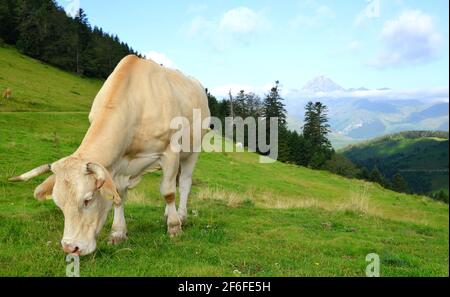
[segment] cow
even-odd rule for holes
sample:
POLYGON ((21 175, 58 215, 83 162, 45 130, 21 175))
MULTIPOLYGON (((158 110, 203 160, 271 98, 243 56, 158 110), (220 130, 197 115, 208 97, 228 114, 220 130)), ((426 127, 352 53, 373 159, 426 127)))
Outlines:
MULTIPOLYGON (((187 202, 192 182, 192 174, 200 151, 192 144, 189 150, 174 150, 170 143, 176 130, 169 128, 173 117, 183 117, 189 120, 188 130, 192 130, 193 109, 200 110, 202 121, 208 121, 210 114, 205 90, 197 80, 184 74, 179 71, 163 67, 151 60, 144 60, 132 54, 122 59, 100 89, 93 102, 89 117, 90 125, 81 143, 74 153, 50 164, 42 165, 28 172, 10 179, 10 181, 25 181, 47 172, 52 173, 43 183, 36 187, 34 195, 39 201, 51 196, 56 206, 62 210, 64 217, 64 229, 61 244, 65 253, 84 255, 92 253, 96 248, 96 238, 104 224, 108 213, 114 205, 114 217, 108 243, 115 244, 127 239, 127 229, 124 213, 124 204, 127 195, 127 191, 138 184, 143 174, 160 168, 163 172, 160 191, 166 202, 165 213, 168 234, 172 237, 182 233, 182 224, 187 220, 187 202), (177 209, 175 201, 178 174, 180 201, 177 209)), ((208 130, 201 128, 201 138, 208 130)))
POLYGON ((12 91, 11 88, 7 87, 3 93, 3 98, 6 99, 10 99, 12 95, 12 91))

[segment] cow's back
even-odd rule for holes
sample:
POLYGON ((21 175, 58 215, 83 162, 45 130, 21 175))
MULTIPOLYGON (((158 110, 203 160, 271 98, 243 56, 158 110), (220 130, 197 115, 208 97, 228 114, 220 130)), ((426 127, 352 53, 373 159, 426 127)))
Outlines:
POLYGON ((202 120, 210 115, 207 98, 204 88, 196 79, 186 76, 180 71, 164 67, 150 60, 141 59, 133 55, 129 55, 121 60, 111 75, 107 79, 94 100, 89 117, 91 124, 106 116, 122 123, 116 126, 124 127, 130 137, 127 141, 128 150, 135 151, 147 150, 147 144, 151 141, 155 151, 161 149, 169 144, 170 138, 176 131, 170 128, 170 123, 173 118, 179 116, 187 118, 192 123, 193 109, 200 109, 202 120))

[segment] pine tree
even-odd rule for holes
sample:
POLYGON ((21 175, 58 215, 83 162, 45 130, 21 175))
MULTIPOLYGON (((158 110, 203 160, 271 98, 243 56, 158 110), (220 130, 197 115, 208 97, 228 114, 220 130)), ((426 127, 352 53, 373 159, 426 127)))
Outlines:
POLYGON ((264 117, 269 120, 272 117, 277 117, 278 121, 279 127, 286 128, 286 111, 284 103, 283 104, 284 99, 280 95, 280 90, 279 81, 276 81, 274 86, 266 96, 263 103, 264 117))
POLYGON ((357 176, 357 178, 365 180, 370 180, 370 174, 367 168, 365 167, 363 167, 360 172, 357 176))
POLYGON ((40 6, 38 5, 41 3, 30 1, 20 1, 17 9, 18 15, 18 27, 19 37, 16 44, 17 48, 24 53, 34 58, 41 58, 41 50, 43 42, 42 30, 40 25, 41 21, 36 13, 40 6))
POLYGON ((328 123, 327 112, 327 107, 320 102, 313 103, 309 101, 305 108, 305 123, 303 129, 303 134, 305 141, 306 151, 306 155, 305 157, 307 165, 313 168, 320 168, 324 165, 326 161, 330 159, 334 151, 333 150, 330 142, 327 137, 327 136, 330 131, 330 127, 328 123))
POLYGON ((247 113, 246 99, 246 95, 244 90, 241 90, 237 95, 233 97, 233 106, 234 116, 236 117, 240 117, 245 118, 247 113))
POLYGON ((283 102, 284 100, 280 94, 280 86, 279 81, 275 81, 275 86, 271 88, 270 92, 268 93, 264 99, 262 109, 266 124, 266 143, 269 144, 270 142, 270 118, 278 118, 278 159, 281 161, 289 161, 289 149, 286 117, 286 111, 285 106, 283 102))
POLYGON ((91 40, 91 30, 86 14, 82 8, 80 8, 79 12, 75 18, 75 21, 77 25, 77 40, 76 63, 76 73, 80 75, 84 73, 85 69, 90 70, 89 63, 91 56, 85 54, 89 53, 88 50, 91 40))
POLYGON ((448 204, 449 202, 449 196, 448 192, 447 192, 442 189, 441 189, 436 196, 436 199, 440 201, 444 202, 448 204))
POLYGON ((262 103, 260 97, 256 94, 252 92, 245 94, 245 100, 244 100, 246 108, 245 109, 245 117, 251 117, 255 118, 255 120, 263 115, 262 110, 263 112, 263 108, 262 103))
POLYGON ((0 39, 9 44, 15 44, 18 38, 18 32, 17 27, 18 29, 17 8, 17 0, 2 0, 0 3, 0 39))
POLYGON ((403 176, 398 173, 397 173, 393 176, 392 181, 392 188, 393 190, 398 192, 407 193, 409 192, 409 188, 407 183, 403 176))
POLYGON ((217 98, 210 93, 206 87, 205 91, 207 95, 209 109, 210 109, 211 116, 218 117, 219 117, 219 104, 217 98))
POLYGON ((377 167, 375 166, 372 170, 369 176, 369 180, 373 182, 375 182, 381 185, 384 185, 384 178, 383 176, 377 167))

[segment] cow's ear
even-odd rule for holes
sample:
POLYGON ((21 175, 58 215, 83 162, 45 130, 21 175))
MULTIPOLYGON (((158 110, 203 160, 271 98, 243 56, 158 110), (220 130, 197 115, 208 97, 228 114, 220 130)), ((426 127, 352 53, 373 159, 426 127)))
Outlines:
POLYGON ((93 174, 96 180, 95 184, 97 189, 98 189, 103 197, 108 200, 112 200, 115 205, 121 205, 121 199, 113 180, 110 173, 101 165, 97 163, 89 162, 86 167, 89 174, 93 174))
POLYGON ((112 200, 115 205, 120 205, 121 203, 121 199, 116 187, 112 179, 107 179, 103 184, 100 189, 100 192, 103 197, 108 200, 112 200))
POLYGON ((51 175, 42 183, 37 187, 36 188, 34 192, 34 197, 37 199, 41 201, 45 200, 52 195, 53 189, 55 182, 55 175, 51 175))

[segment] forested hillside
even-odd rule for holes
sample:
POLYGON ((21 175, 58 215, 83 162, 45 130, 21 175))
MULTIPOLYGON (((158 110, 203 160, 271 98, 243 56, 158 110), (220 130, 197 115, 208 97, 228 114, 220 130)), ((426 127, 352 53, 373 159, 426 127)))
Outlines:
POLYGON ((121 41, 118 36, 105 32, 99 27, 90 25, 84 11, 80 9, 74 18, 67 16, 65 11, 52 0, 1 0, 0 5, 0 41, 15 46, 24 54, 71 72, 90 77, 106 78, 122 58, 129 54, 139 54, 127 44, 121 41))
POLYGON ((391 178, 397 174, 401 175, 406 181, 407 185, 411 192, 428 194, 442 190, 448 192, 449 182, 448 184, 449 146, 448 132, 416 131, 408 131, 381 137, 361 144, 350 146, 342 151, 343 154, 355 163, 366 168, 369 172, 375 169, 387 178, 391 178))

